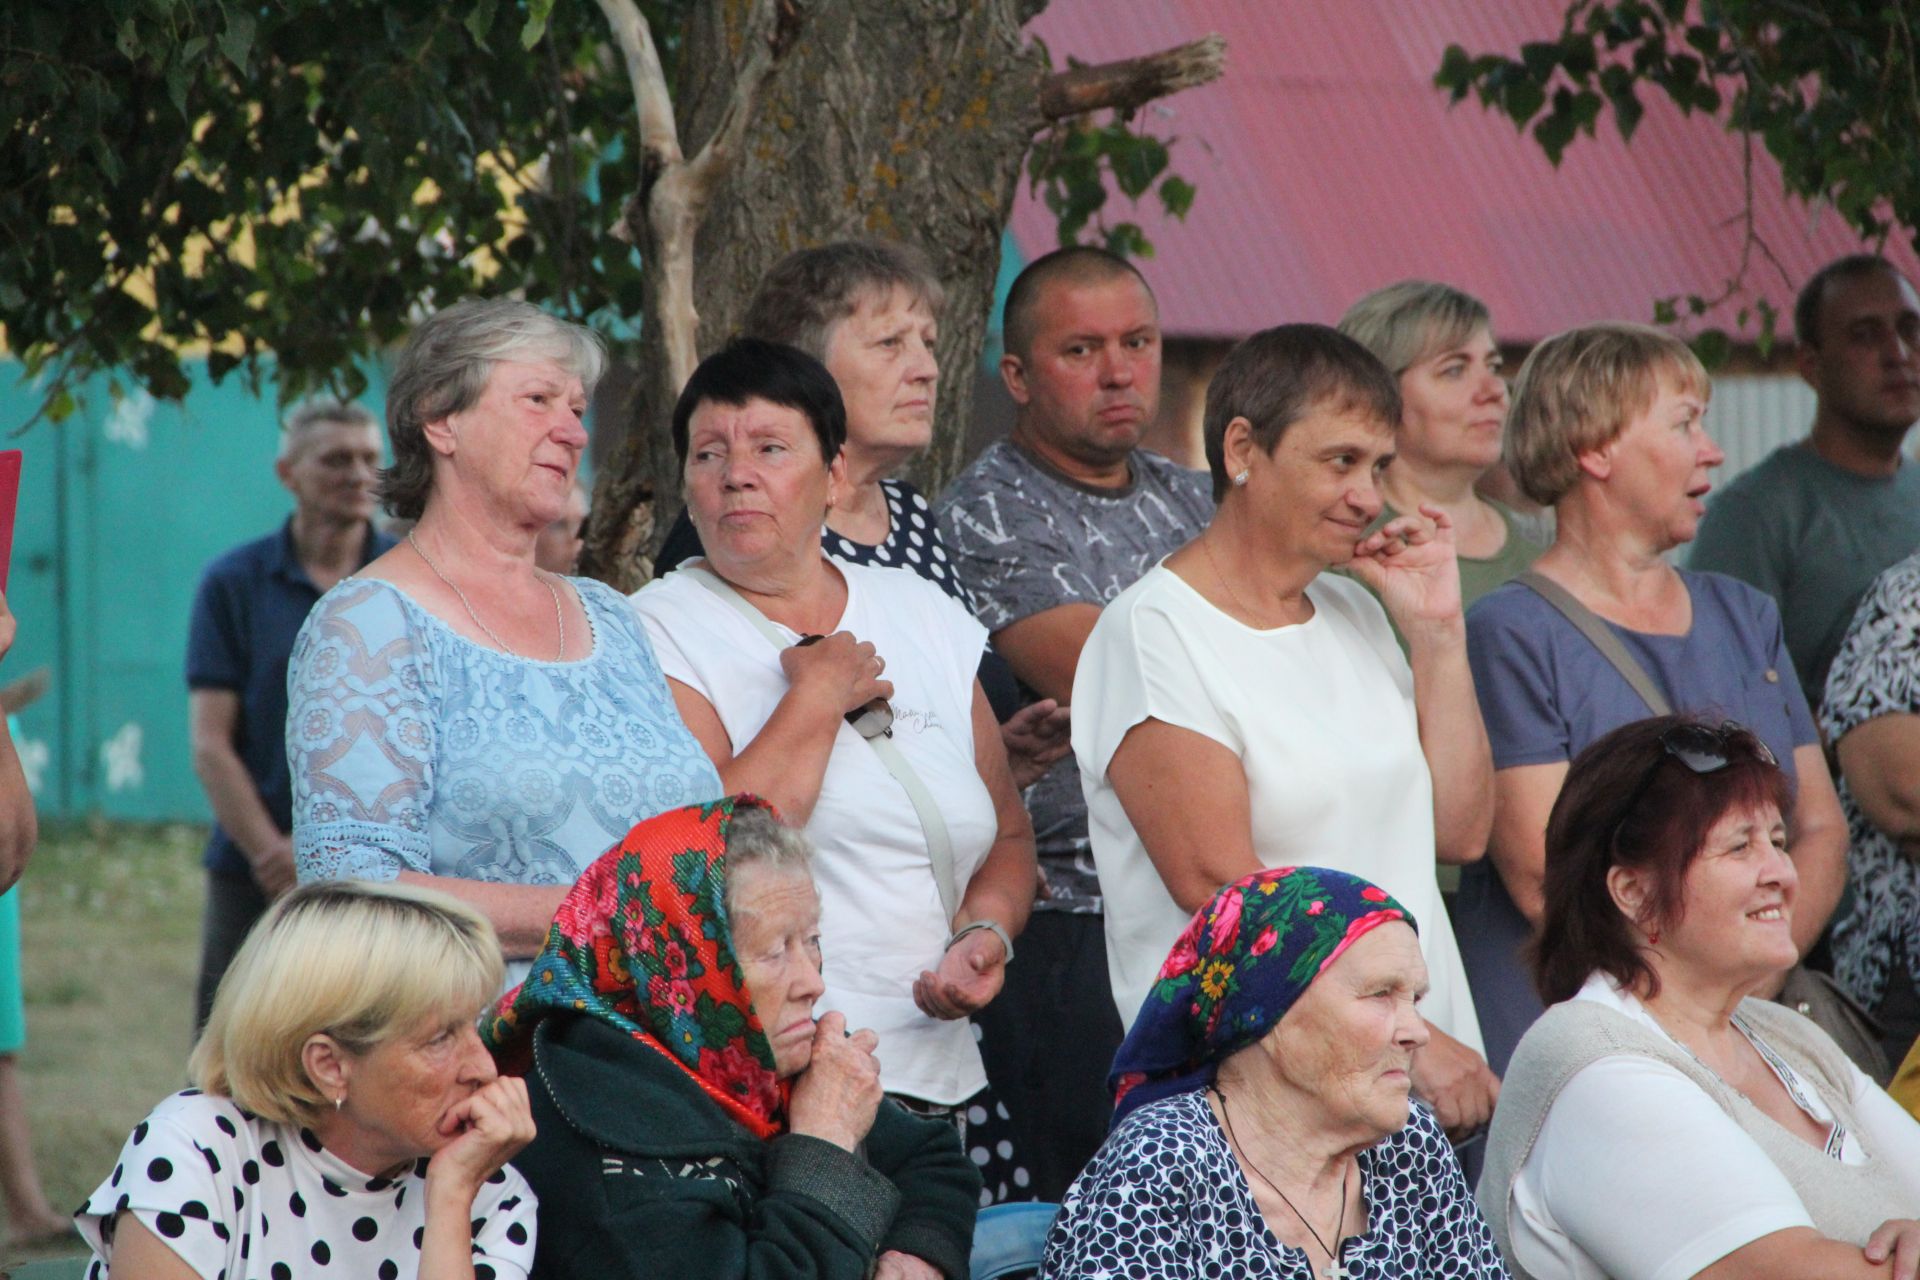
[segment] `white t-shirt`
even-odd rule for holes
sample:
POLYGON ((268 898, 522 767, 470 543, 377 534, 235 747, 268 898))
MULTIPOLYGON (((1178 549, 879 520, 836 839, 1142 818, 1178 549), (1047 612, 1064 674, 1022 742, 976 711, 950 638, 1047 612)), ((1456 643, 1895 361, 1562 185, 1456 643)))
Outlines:
MULTIPOLYGON (((816 848, 815 875, 821 898, 825 994, 818 1009, 844 1012, 851 1028, 869 1027, 877 1033, 884 1089, 940 1104, 959 1103, 985 1087, 986 1079, 969 1021, 931 1019, 914 1005, 911 988, 921 972, 939 964, 949 932, 920 822, 905 790, 853 727, 840 725, 820 793, 805 830, 816 848)), ((972 696, 986 629, 941 589, 911 573, 832 560, 847 582, 847 607, 836 627, 876 646, 893 686, 893 740, 936 801, 950 833, 957 889, 963 894, 998 835, 997 814, 974 759, 972 696)), ((738 752, 754 741, 789 688, 776 647, 726 600, 677 570, 631 596, 665 675, 698 691, 713 707, 738 752)))
MULTIPOLYGON (((1575 1073, 1558 1094, 1513 1185, 1508 1224, 1515 1258, 1540 1280, 1684 1280, 1735 1250, 1775 1231, 1814 1224, 1786 1178, 1742 1128, 1683 1072, 1639 1054, 1604 1056, 1575 1073)), ((1862 1072, 1852 1070, 1850 1100, 1861 1130, 1845 1135, 1840 1158, 1847 1164, 1865 1163, 1868 1151, 1920 1201, 1920 1126, 1862 1072)), ((1615 1010, 1671 1040, 1638 999, 1598 973, 1574 996, 1615 1010)), ((1764 1048, 1756 1045, 1806 1112, 1825 1128, 1834 1126, 1834 1114, 1816 1091, 1764 1048)))
POLYGON ((1088 803, 1093 853, 1103 893, 1110 978, 1123 1023, 1131 1024, 1172 945, 1191 917, 1174 903, 1107 778, 1107 767, 1129 728, 1151 717, 1222 743, 1240 757, 1248 785, 1254 852, 1264 866, 1320 865, 1368 878, 1392 894, 1415 916, 1432 987, 1421 1012, 1434 1026, 1478 1051, 1482 1043, 1461 960, 1437 884, 1431 777, 1419 741, 1411 674, 1381 607, 1358 583, 1324 573, 1306 588, 1316 613, 1304 623, 1266 630, 1248 627, 1218 609, 1162 564, 1106 606, 1083 649, 1074 684, 1072 742, 1088 803))

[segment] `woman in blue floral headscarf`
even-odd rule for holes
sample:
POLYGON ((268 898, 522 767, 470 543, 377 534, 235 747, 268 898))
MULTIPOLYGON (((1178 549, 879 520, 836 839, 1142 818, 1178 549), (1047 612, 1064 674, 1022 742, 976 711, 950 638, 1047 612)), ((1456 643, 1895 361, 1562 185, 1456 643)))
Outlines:
POLYGON ((1426 1277, 1504 1278, 1507 1273, 1443 1132, 1426 1106, 1410 1101, 1410 1065, 1429 1033, 1415 1006, 1428 984, 1412 916, 1385 891, 1355 876, 1322 867, 1284 867, 1257 872, 1226 887, 1194 916, 1165 962, 1114 1064, 1115 1129, 1069 1192, 1048 1238, 1044 1278, 1151 1275, 1162 1280, 1227 1276, 1315 1280, 1426 1277))

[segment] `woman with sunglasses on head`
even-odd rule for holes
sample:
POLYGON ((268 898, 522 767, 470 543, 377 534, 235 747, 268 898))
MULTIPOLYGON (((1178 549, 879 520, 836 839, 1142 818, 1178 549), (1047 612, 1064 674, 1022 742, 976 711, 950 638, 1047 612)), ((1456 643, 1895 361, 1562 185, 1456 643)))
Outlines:
POLYGON ((1744 728, 1666 716, 1635 722, 1604 735, 1573 761, 1548 824, 1543 927, 1530 957, 1537 990, 1554 1006, 1528 1031, 1509 1064, 1477 1194, 1516 1277, 1550 1280, 1697 1276, 1709 1280, 1784 1278, 1915 1280, 1920 1252, 1920 1128, 1809 1020, 1756 996, 1794 959, 1799 877, 1786 840, 1795 788, 1763 741, 1744 728))
POLYGON ((1541 1008, 1526 980, 1521 950, 1540 927, 1547 819, 1574 756, 1610 729, 1668 710, 1705 712, 1747 724, 1778 758, 1794 799, 1790 839, 1802 890, 1792 936, 1802 953, 1818 938, 1840 895, 1845 873, 1846 827, 1772 598, 1725 575, 1676 570, 1665 557, 1695 535, 1711 473, 1724 459, 1702 423, 1711 387, 1702 365, 1682 341, 1647 326, 1602 323, 1555 335, 1530 352, 1516 380, 1505 449, 1509 469, 1529 496, 1556 509, 1556 539, 1528 573, 1488 593, 1467 612, 1468 653, 1494 764, 1495 813, 1486 862, 1465 867, 1453 914, 1490 1064, 1498 1071, 1541 1008))
POLYGON ((916 1109, 960 1120, 987 1080, 967 1017, 998 994, 1038 880, 1032 830, 1012 779, 996 723, 976 676, 986 630, 943 589, 916 575, 828 557, 820 542, 822 519, 846 491, 845 410, 835 380, 819 361, 794 347, 742 338, 702 362, 676 404, 671 428, 691 518, 705 552, 632 597, 678 706, 730 792, 751 791, 773 803, 816 844, 823 948, 829 958, 823 1007, 879 1034, 884 1087, 916 1109))

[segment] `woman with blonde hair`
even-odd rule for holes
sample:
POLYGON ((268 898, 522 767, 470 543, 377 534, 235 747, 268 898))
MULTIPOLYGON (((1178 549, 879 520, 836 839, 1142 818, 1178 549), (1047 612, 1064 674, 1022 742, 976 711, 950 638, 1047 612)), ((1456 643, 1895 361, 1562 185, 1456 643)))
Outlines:
POLYGON ((535 1135, 524 1081, 499 1076, 476 1031, 477 1016, 501 983, 502 963, 495 934, 480 913, 446 895, 409 886, 339 881, 303 885, 279 899, 249 937, 222 983, 190 1064, 194 1087, 164 1100, 134 1128, 115 1167, 76 1216, 102 1277, 115 1274, 153 1280, 276 1280, 318 1272, 396 1280, 506 1280, 526 1277, 534 1256, 535 1197, 505 1162, 535 1135))
POLYGON ((1795 795, 1791 842, 1801 888, 1792 934, 1803 952, 1818 937, 1838 899, 1844 878, 1845 824, 1772 598, 1727 576, 1678 570, 1665 557, 1695 535, 1713 470, 1724 459, 1702 422, 1711 388, 1705 370, 1683 341, 1644 325, 1602 324, 1569 331, 1544 341, 1529 355, 1516 381, 1507 442, 1508 464, 1527 495, 1557 511, 1556 539, 1529 574, 1486 595, 1468 614, 1469 658, 1493 755, 1495 810, 1488 864, 1466 869, 1454 911, 1490 1061, 1498 1071, 1541 1009, 1518 954, 1541 921, 1547 819, 1574 756, 1607 731, 1651 714, 1689 711, 1747 724, 1782 764, 1795 795))

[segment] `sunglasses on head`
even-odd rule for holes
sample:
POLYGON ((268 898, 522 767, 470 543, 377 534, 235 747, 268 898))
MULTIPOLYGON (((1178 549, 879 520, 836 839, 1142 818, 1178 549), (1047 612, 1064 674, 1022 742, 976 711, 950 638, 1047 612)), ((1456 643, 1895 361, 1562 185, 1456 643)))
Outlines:
POLYGON ((1659 738, 1662 754, 1645 769, 1615 824, 1611 839, 1617 841, 1620 830, 1644 797, 1665 759, 1674 759, 1696 775, 1708 775, 1729 767, 1740 760, 1756 759, 1770 766, 1778 767, 1778 761, 1766 744, 1744 726, 1732 721, 1723 721, 1717 728, 1691 721, 1676 724, 1663 731, 1659 738))

